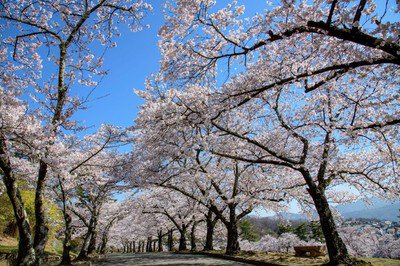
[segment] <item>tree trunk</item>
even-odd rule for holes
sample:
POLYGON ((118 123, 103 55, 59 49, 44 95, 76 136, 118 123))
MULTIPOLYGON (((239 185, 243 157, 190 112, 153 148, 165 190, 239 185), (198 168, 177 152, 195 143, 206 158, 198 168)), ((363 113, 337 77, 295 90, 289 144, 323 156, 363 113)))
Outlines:
POLYGON ((110 230, 114 223, 117 219, 117 217, 115 217, 107 224, 104 230, 102 235, 101 244, 99 248, 99 252, 100 254, 104 254, 106 253, 106 249, 108 241, 108 235, 110 230))
POLYGON ((93 225, 91 229, 91 234, 89 244, 87 251, 87 255, 93 254, 96 250, 97 232, 97 218, 98 217, 94 216, 93 221, 93 225))
POLYGON ((70 215, 68 213, 64 213, 65 229, 64 234, 63 247, 62 260, 60 263, 60 265, 71 265, 71 261, 70 252, 72 248, 71 243, 72 228, 71 227, 72 220, 70 215))
POLYGON ((144 251, 145 241, 142 241, 142 245, 141 250, 142 254, 144 251))
POLYGON ((39 264, 41 264, 41 260, 43 256, 47 241, 49 229, 46 224, 46 216, 44 204, 44 198, 45 180, 47 173, 47 164, 42 161, 40 161, 39 171, 38 176, 36 189, 35 194, 35 228, 34 247, 36 256, 39 264))
POLYGON ((207 215, 206 216, 206 223, 207 229, 205 246, 204 247, 204 251, 209 251, 214 249, 213 246, 213 240, 214 230, 216 223, 218 219, 217 218, 213 219, 213 212, 210 210, 209 210, 207 215))
POLYGON ((182 230, 179 230, 180 236, 179 242, 179 246, 178 250, 180 251, 184 251, 187 250, 186 239, 186 226, 182 226, 182 230))
POLYGON ((30 225, 18 187, 16 185, 15 179, 11 179, 6 178, 6 175, 3 175, 3 180, 6 187, 7 193, 12 204, 16 221, 18 227, 19 239, 18 246, 17 265, 34 265, 36 260, 35 251, 33 246, 31 233, 30 229, 30 225), (6 182, 10 180, 12 182, 6 182))
POLYGON ((156 250, 156 242, 158 241, 153 241, 153 247, 152 251, 155 252, 156 250))
POLYGON ((191 251, 195 251, 197 250, 196 241, 196 234, 195 236, 197 222, 195 220, 192 225, 191 232, 191 251))
POLYGON ((97 231, 94 230, 92 233, 89 243, 88 250, 88 255, 93 254, 96 250, 96 243, 97 235, 97 231))
POLYGON ((19 237, 18 250, 17 261, 17 265, 34 265, 36 261, 35 251, 33 246, 29 220, 28 219, 21 196, 20 192, 17 186, 16 179, 12 170, 10 162, 7 158, 5 148, 4 137, 0 135, 0 166, 2 173, 3 182, 6 188, 7 194, 9 198, 13 208, 15 220, 18 227, 19 237))
POLYGON ((63 246, 62 261, 61 259, 60 265, 71 265, 71 261, 70 252, 72 248, 71 244, 72 230, 72 218, 69 214, 67 210, 67 200, 64 188, 60 179, 58 176, 61 195, 62 205, 63 216, 65 225, 64 235, 63 246))
POLYGON ((325 192, 315 187, 312 189, 308 189, 312 197, 319 216, 322 229, 325 238, 329 256, 330 261, 330 265, 337 265, 341 264, 348 265, 352 264, 353 260, 349 256, 346 246, 340 237, 337 231, 336 225, 326 197, 325 192))
POLYGON ((147 239, 146 252, 152 252, 152 237, 148 237, 147 239))
POLYGON ((163 251, 162 240, 163 235, 162 234, 162 230, 159 230, 158 233, 158 252, 162 252, 163 251))
POLYGON ((237 219, 235 211, 236 207, 235 205, 230 205, 232 206, 229 206, 230 213, 229 218, 230 218, 228 223, 226 224, 225 225, 227 229, 227 240, 226 255, 232 255, 237 254, 240 249, 238 240, 238 236, 237 219))
POLYGON ((90 244, 93 232, 94 217, 93 219, 93 216, 90 220, 88 230, 84 238, 84 241, 82 247, 78 256, 76 259, 77 260, 88 260, 88 254, 89 244, 90 244))
POLYGON ((132 249, 133 253, 136 252, 136 242, 135 241, 131 242, 133 243, 132 249))
POLYGON ((168 247, 169 251, 173 251, 173 231, 171 230, 169 230, 168 235, 168 247))
POLYGON ((237 254, 240 249, 238 239, 238 231, 237 226, 236 224, 232 224, 230 223, 227 228, 227 240, 226 255, 232 255, 237 254))
POLYGON ((98 250, 98 253, 103 254, 107 253, 106 252, 106 249, 108 241, 108 233, 107 226, 102 235, 101 243, 100 246, 98 250))
POLYGON ((88 258, 88 248, 90 241, 91 235, 92 234, 88 232, 85 236, 83 244, 79 254, 76 260, 87 260, 88 258))
POLYGON ((103 234, 102 240, 101 243, 99 250, 100 255, 101 254, 105 254, 106 252, 106 247, 108 240, 108 236, 107 236, 103 234))

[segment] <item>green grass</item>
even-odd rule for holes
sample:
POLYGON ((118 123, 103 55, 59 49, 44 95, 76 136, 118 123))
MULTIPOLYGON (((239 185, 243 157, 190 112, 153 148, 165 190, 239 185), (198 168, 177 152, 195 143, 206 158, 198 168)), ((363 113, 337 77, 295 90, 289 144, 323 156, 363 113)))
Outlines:
MULTIPOLYGON (((45 250, 45 254, 46 253, 50 255, 62 255, 62 247, 58 248, 59 247, 55 248, 51 246, 47 246, 45 250)), ((18 247, 16 246, 8 246, 0 245, 0 253, 10 253, 15 252, 15 254, 18 250, 18 247)))
POLYGON ((0 245, 0 252, 4 253, 8 253, 17 252, 18 249, 17 246, 6 246, 0 245))
POLYGON ((400 259, 396 259, 378 258, 359 258, 365 261, 370 262, 375 266, 399 266, 400 264, 400 259))
MULTIPOLYGON (((307 265, 312 266, 322 265, 326 264, 329 260, 328 256, 324 256, 315 258, 299 257, 294 256, 294 253, 290 252, 265 252, 261 251, 253 252, 240 251, 236 256, 237 257, 261 261, 272 262, 285 265, 290 265, 294 266, 307 265)), ((374 266, 400 266, 400 259, 375 258, 357 258, 370 263, 374 266)), ((224 254, 224 251, 218 250, 214 251, 210 251, 209 253, 218 254, 224 254)))

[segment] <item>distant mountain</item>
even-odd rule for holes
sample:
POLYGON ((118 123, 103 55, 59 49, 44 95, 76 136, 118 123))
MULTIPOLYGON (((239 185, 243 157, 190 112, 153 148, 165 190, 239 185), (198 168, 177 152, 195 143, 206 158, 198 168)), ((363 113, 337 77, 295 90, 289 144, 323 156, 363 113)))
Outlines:
MULTIPOLYGON (((378 200, 372 200, 373 205, 369 205, 362 201, 358 201, 354 203, 345 204, 341 204, 335 207, 342 215, 344 219, 355 218, 363 218, 384 220, 395 221, 399 221, 400 219, 398 216, 400 216, 400 201, 392 204, 378 200)), ((307 220, 306 216, 302 214, 296 213, 289 213, 285 212, 285 213, 276 214, 272 216, 269 216, 269 218, 277 220, 283 219, 284 220, 307 220)))
POLYGON ((385 207, 392 204, 388 203, 378 199, 373 199, 369 201, 372 204, 368 204, 365 202, 360 200, 353 203, 341 204, 340 204, 335 208, 341 213, 345 213, 357 211, 366 210, 370 210, 376 208, 385 207))
POLYGON ((372 206, 365 206, 365 204, 363 209, 361 203, 356 202, 354 207, 348 206, 338 206, 337 208, 344 218, 348 219, 349 218, 364 218, 384 220, 399 221, 400 219, 398 216, 400 215, 400 202, 392 204, 387 204, 382 206, 382 204, 380 203, 376 205, 372 206))
POLYGON ((304 215, 299 213, 293 213, 283 212, 285 213, 280 213, 276 215, 270 217, 271 219, 278 220, 297 220, 306 221, 307 219, 308 218, 304 215))

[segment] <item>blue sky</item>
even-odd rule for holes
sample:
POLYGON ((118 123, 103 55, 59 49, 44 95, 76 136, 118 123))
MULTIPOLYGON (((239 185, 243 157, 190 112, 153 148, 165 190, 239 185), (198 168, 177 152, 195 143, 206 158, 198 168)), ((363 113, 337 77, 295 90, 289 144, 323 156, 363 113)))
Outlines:
POLYGON ((97 128, 103 122, 113 124, 119 126, 131 126, 136 115, 141 101, 133 92, 134 89, 144 89, 145 78, 151 74, 157 72, 159 59, 161 58, 157 44, 158 40, 157 33, 158 29, 164 22, 162 14, 162 1, 150 1, 154 8, 153 13, 148 14, 144 23, 150 25, 150 29, 144 29, 139 32, 132 32, 126 27, 121 27, 122 36, 116 39, 117 47, 107 51, 104 62, 104 69, 107 69, 109 73, 105 76, 93 95, 93 99, 107 95, 107 96, 89 103, 88 110, 81 111, 74 117, 80 120, 84 120, 86 126, 95 126, 93 129, 97 128))
MULTIPOLYGON (((78 112, 75 118, 79 120, 84 120, 86 126, 95 126, 89 131, 93 132, 103 122, 113 124, 119 126, 131 126, 137 114, 139 105, 142 103, 140 98, 133 93, 134 88, 139 90, 144 89, 145 78, 158 71, 159 63, 161 56, 157 45, 158 39, 157 34, 158 30, 165 22, 164 17, 162 13, 164 1, 150 0, 148 1, 153 7, 153 12, 148 14, 143 23, 150 25, 150 29, 144 29, 139 32, 132 32, 123 25, 120 29, 122 36, 116 39, 117 47, 107 51, 104 62, 104 69, 109 70, 109 74, 105 76, 93 95, 93 99, 107 95, 109 95, 88 104, 88 110, 78 112)), ((240 4, 246 2, 246 13, 252 14, 258 10, 261 11, 260 6, 265 9, 264 1, 257 0, 250 3, 243 1, 239 1, 240 4)))

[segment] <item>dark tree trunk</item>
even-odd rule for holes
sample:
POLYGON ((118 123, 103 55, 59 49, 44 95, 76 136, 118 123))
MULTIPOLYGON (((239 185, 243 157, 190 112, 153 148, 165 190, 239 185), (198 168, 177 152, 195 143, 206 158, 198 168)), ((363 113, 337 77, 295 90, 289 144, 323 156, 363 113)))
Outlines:
POLYGON ((152 237, 148 237, 147 239, 146 252, 152 252, 152 237))
POLYGON ((178 250, 180 251, 184 251, 187 250, 186 239, 186 227, 187 226, 183 225, 181 230, 179 230, 180 236, 179 242, 179 246, 178 250))
MULTIPOLYGON (((33 246, 32 239, 29 222, 23 203, 19 190, 16 185, 13 179, 11 183, 4 182, 7 190, 7 193, 13 206, 14 214, 18 228, 19 235, 18 250, 17 261, 17 265, 34 265, 36 260, 35 252, 33 246)), ((6 178, 3 176, 3 180, 6 178)))
POLYGON ((89 231, 85 236, 83 244, 79 254, 76 260, 87 260, 88 258, 88 247, 90 242, 91 234, 89 231))
POLYGON ((40 163, 37 184, 35 194, 35 228, 34 247, 36 256, 39 264, 41 264, 41 260, 43 256, 48 237, 48 233, 49 229, 46 224, 46 217, 44 205, 44 198, 45 180, 47 173, 47 164, 40 160, 40 163))
POLYGON ((155 252, 156 250, 156 242, 158 241, 153 241, 153 247, 152 251, 155 252))
POLYGON ((348 265, 352 264, 353 260, 349 256, 346 246, 340 237, 337 231, 336 225, 331 211, 329 205, 328 201, 323 190, 314 187, 314 189, 308 189, 312 197, 319 216, 322 229, 325 238, 329 256, 330 261, 330 265, 337 265, 341 264, 348 265))
POLYGON ((16 179, 11 169, 11 166, 7 156, 6 157, 5 145, 3 136, 0 136, 0 166, 2 173, 3 182, 6 188, 7 194, 9 198, 13 208, 15 220, 18 227, 19 237, 18 250, 17 261, 17 265, 34 265, 36 261, 35 251, 33 246, 29 220, 28 219, 21 196, 20 192, 17 186, 16 179))
POLYGON ((65 226, 64 234, 63 247, 62 259, 60 263, 60 265, 71 265, 71 261, 70 252, 72 248, 71 244, 72 230, 72 218, 68 212, 67 209, 67 201, 64 188, 63 187, 61 180, 59 178, 59 183, 61 195, 63 215, 65 226))
POLYGON ((13 221, 9 221, 7 225, 6 225, 4 230, 3 231, 4 234, 9 236, 13 238, 17 238, 18 236, 18 227, 16 222, 14 221, 16 220, 11 220, 13 221))
POLYGON ((135 241, 131 242, 133 243, 132 247, 132 251, 135 252, 136 252, 136 242, 135 241))
POLYGON ((238 239, 238 232, 237 225, 235 224, 229 224, 227 230, 227 240, 226 255, 232 255, 237 254, 240 249, 238 239))
POLYGON ((321 164, 320 164, 316 178, 318 181, 318 185, 316 184, 308 170, 304 168, 300 169, 303 176, 308 186, 308 191, 312 198, 320 219, 321 226, 326 242, 330 261, 329 265, 350 265, 354 263, 354 260, 350 258, 346 246, 338 234, 334 219, 327 199, 325 193, 325 188, 329 185, 329 181, 325 177, 328 163, 328 159, 331 143, 330 136, 331 132, 327 132, 325 138, 321 164))
POLYGON ((99 249, 99 253, 101 254, 105 254, 106 252, 106 248, 108 240, 108 236, 103 235, 100 247, 99 249))
POLYGON ((70 215, 68 213, 64 213, 65 229, 64 233, 63 248, 62 259, 60 263, 60 265, 71 265, 71 261, 70 252, 72 248, 71 243, 72 228, 71 227, 72 220, 70 215))
POLYGON ((163 237, 162 230, 159 230, 158 233, 158 252, 162 252, 163 251, 162 240, 163 237))
POLYGON ((216 218, 213 219, 213 212, 210 210, 209 210, 207 215, 206 216, 206 223, 207 229, 205 246, 204 247, 204 251, 209 251, 214 249, 213 246, 213 241, 214 229, 218 219, 216 218))
POLYGON ((139 240, 138 245, 138 247, 137 252, 141 252, 141 243, 139 240))
POLYGON ((141 250, 142 254, 144 251, 145 241, 142 241, 142 245, 141 250))
POLYGON ((89 244, 90 244, 93 232, 93 226, 95 221, 93 216, 90 220, 87 233, 86 233, 82 247, 78 256, 76 259, 77 260, 88 260, 88 254, 89 244))
POLYGON ((168 235, 168 247, 169 251, 173 251, 173 231, 171 230, 169 230, 168 235))
POLYGON ((114 218, 107 224, 104 230, 102 235, 101 244, 98 252, 101 254, 105 254, 107 252, 107 248, 108 238, 109 231, 113 224, 116 219, 117 218, 114 218))
POLYGON ((237 254, 240 249, 239 243, 238 240, 238 236, 237 219, 235 211, 236 207, 235 205, 230 205, 229 208, 230 213, 229 218, 230 218, 228 223, 226 224, 225 225, 227 229, 227 240, 226 255, 232 255, 237 254))
POLYGON ((197 250, 196 241, 196 234, 195 236, 197 222, 195 222, 197 221, 193 222, 191 230, 191 251, 195 251, 197 250))
POLYGON ((92 234, 89 244, 88 251, 88 255, 93 254, 96 250, 96 243, 97 233, 95 230, 92 234))
POLYGON ((92 228, 91 233, 89 244, 87 251, 87 255, 93 254, 96 250, 97 232, 97 217, 94 217, 94 220, 92 228))

